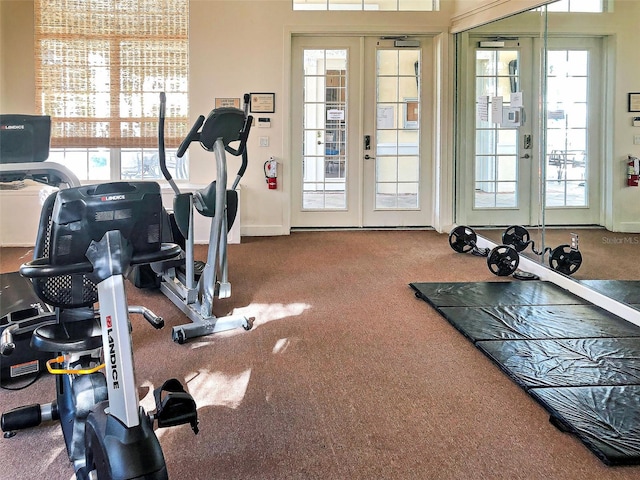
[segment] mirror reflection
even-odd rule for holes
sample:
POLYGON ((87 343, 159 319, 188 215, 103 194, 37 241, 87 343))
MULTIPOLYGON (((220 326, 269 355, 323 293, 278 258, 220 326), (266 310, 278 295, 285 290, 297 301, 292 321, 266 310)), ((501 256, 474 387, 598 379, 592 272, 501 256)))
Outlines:
POLYGON ((618 279, 640 281, 640 270, 634 262, 640 252, 640 193, 626 183, 628 157, 640 156, 640 146, 634 143, 633 115, 626 99, 640 73, 633 41, 640 23, 640 1, 562 0, 540 8, 518 14, 456 35, 458 85, 456 179, 457 189, 456 224, 470 226, 478 234, 498 244, 514 241, 520 254, 545 264, 578 281, 618 279), (565 264, 559 269, 558 259, 565 264))

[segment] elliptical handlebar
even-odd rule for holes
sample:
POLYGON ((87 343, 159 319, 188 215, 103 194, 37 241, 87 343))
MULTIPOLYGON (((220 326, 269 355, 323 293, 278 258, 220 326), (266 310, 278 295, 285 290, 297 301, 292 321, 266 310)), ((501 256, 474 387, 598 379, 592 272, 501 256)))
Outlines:
MULTIPOLYGON (((242 157, 242 162, 237 174, 233 189, 235 188, 246 171, 248 164, 248 157, 246 145, 251 127, 253 122, 253 116, 249 115, 250 95, 244 93, 243 100, 243 108, 245 119, 243 126, 238 139, 240 142, 236 150, 229 145, 225 146, 225 151, 233 155, 242 157)), ((159 161, 159 165, 164 177, 178 194, 180 193, 166 165, 166 158, 164 134, 166 109, 166 93, 161 91, 160 96, 159 118, 158 127, 159 161)), ((178 148, 176 155, 179 159, 183 157, 191 143, 195 141, 199 141, 201 134, 200 129, 204 124, 206 119, 204 115, 200 115, 196 120, 187 135, 183 140, 178 148)))
MULTIPOLYGON (((240 133, 240 145, 236 148, 232 148, 230 144, 223 148, 232 155, 237 156, 241 154, 243 155, 243 161, 244 159, 244 155, 247 150, 247 140, 249 137, 249 132, 251 129, 251 123, 253 123, 253 118, 250 114, 249 116, 245 117, 244 124, 240 133)), ((246 170, 246 164, 245 167, 246 170)))
POLYGON ((181 158, 186 152, 191 142, 199 140, 200 134, 198 131, 202 126, 205 120, 204 115, 200 115, 185 138, 181 143, 176 154, 178 158, 181 158))
POLYGON ((160 96, 159 119, 158 128, 159 158, 159 165, 163 174, 167 180, 171 180, 171 175, 166 166, 165 143, 164 137, 165 123, 166 97, 165 92, 161 92, 160 96))
POLYGON ((245 122, 243 126, 241 137, 240 139, 241 143, 236 151, 227 147, 226 150, 237 157, 241 152, 242 156, 242 162, 240 168, 237 173, 232 189, 235 190, 240 180, 244 174, 248 165, 248 155, 246 147, 246 142, 248 138, 251 127, 253 123, 253 117, 249 115, 250 95, 248 94, 244 94, 243 101, 243 110, 245 114, 245 122))
POLYGON ((245 113, 245 116, 248 116, 250 103, 250 95, 247 93, 245 93, 243 97, 243 109, 245 113))

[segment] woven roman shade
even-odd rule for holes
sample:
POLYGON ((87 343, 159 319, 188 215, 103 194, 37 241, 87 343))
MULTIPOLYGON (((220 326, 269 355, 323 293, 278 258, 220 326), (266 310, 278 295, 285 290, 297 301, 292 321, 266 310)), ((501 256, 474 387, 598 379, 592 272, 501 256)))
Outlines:
POLYGON ((35 0, 36 109, 39 113, 52 116, 52 147, 157 147, 159 92, 165 91, 167 95, 165 138, 167 147, 177 147, 188 130, 188 34, 189 0, 35 0))

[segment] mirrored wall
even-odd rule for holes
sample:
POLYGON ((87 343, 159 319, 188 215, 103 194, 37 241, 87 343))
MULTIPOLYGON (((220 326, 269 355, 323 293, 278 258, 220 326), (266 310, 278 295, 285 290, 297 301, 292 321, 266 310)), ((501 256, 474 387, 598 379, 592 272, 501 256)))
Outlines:
POLYGON ((551 255, 577 247, 582 257, 580 267, 569 275, 580 282, 597 279, 640 280, 640 268, 621 259, 640 256, 640 234, 636 222, 640 222, 640 205, 628 205, 633 193, 624 183, 626 154, 638 154, 640 146, 633 144, 633 114, 627 104, 628 91, 633 91, 631 77, 640 78, 638 53, 627 45, 640 24, 640 0, 588 1, 561 0, 540 8, 525 12, 456 34, 457 63, 456 180, 456 225, 471 225, 479 234, 500 245, 507 227, 523 227, 530 244, 520 254, 548 265, 551 255))

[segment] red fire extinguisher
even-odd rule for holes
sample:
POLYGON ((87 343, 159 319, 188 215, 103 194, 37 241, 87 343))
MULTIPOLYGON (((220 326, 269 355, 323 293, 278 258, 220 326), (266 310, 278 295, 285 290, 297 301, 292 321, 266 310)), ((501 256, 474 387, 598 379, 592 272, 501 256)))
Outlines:
POLYGON ((637 187, 639 186, 640 166, 640 159, 636 157, 629 155, 627 165, 627 185, 637 187))
POLYGON ((269 160, 264 163, 264 170, 266 182, 269 189, 277 189, 277 162, 272 156, 269 160))

